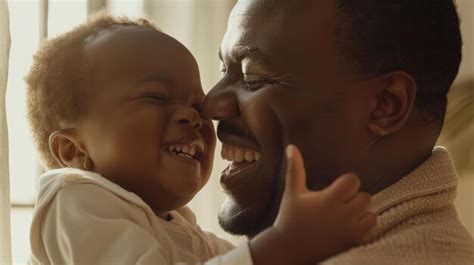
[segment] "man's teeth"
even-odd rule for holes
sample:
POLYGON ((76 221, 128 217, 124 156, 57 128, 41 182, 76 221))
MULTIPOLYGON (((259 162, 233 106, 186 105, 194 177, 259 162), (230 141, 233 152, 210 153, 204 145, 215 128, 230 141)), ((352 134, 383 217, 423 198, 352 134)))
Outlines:
POLYGON ((223 145, 222 147, 221 154, 222 158, 229 161, 241 162, 245 161, 249 162, 253 162, 257 161, 261 158, 261 154, 253 150, 232 146, 227 145, 223 145))

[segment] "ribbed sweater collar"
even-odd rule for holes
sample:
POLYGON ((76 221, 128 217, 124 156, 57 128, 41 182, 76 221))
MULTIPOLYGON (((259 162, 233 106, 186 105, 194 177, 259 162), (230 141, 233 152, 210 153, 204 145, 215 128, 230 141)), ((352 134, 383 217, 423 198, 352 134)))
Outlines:
MULTIPOLYGON (((414 170, 394 184, 374 195, 372 200, 371 211, 380 215, 385 211, 405 201, 406 201, 436 193, 444 190, 453 189, 457 186, 458 180, 457 174, 455 170, 453 162, 449 153, 444 147, 435 147, 431 156, 414 170)), ((452 201, 448 201, 444 203, 452 203, 452 201)), ((455 196, 452 197, 453 201, 455 196)))

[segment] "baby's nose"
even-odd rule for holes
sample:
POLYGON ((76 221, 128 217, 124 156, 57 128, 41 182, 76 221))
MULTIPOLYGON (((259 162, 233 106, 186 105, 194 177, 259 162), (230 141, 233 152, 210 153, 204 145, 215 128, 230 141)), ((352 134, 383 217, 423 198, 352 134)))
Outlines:
POLYGON ((203 126, 203 122, 199 114, 194 108, 190 107, 182 107, 177 110, 175 117, 175 121, 180 125, 189 126, 193 128, 199 129, 203 126))

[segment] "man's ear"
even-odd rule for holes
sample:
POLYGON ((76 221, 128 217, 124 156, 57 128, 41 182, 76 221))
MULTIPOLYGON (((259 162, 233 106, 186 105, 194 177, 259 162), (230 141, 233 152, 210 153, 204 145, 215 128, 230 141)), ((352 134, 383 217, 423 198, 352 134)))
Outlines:
POLYGON ((368 126, 369 131, 378 136, 388 135, 396 132, 403 127, 409 116, 415 101, 416 93, 416 84, 413 78, 409 74, 399 71, 388 73, 383 77, 384 81, 384 86, 377 90, 376 101, 370 115, 370 118, 368 126))
POLYGON ((88 154, 86 149, 83 144, 76 129, 70 128, 56 131, 51 134, 49 138, 49 144, 50 150, 53 155, 58 163, 59 164, 64 167, 70 167, 77 168, 85 170, 93 170, 93 164, 91 159, 88 154))

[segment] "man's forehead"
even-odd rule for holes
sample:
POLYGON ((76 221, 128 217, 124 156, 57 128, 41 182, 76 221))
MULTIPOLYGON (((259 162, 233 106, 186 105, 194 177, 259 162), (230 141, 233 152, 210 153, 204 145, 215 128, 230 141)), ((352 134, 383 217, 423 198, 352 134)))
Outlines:
POLYGON ((285 23, 293 21, 301 21, 302 17, 318 18, 319 17, 327 18, 328 16, 332 16, 340 0, 239 0, 234 7, 229 17, 230 21, 237 20, 242 23, 257 21, 262 22, 270 22, 279 21, 285 23))
POLYGON ((241 0, 236 5, 232 11, 225 36, 221 46, 220 54, 233 61, 238 61, 245 57, 251 57, 255 59, 260 59, 265 58, 271 53, 267 50, 269 45, 273 47, 278 46, 288 47, 289 46, 300 46, 296 43, 302 42, 306 43, 312 41, 313 36, 319 35, 328 25, 327 5, 322 3, 335 0, 294 0, 290 1, 276 0, 241 0))
POLYGON ((275 14, 271 14, 269 9, 263 7, 274 0, 266 1, 268 0, 251 0, 247 1, 239 1, 234 8, 229 18, 227 30, 220 48, 218 52, 219 58, 227 60, 231 62, 237 62, 242 61, 245 57, 254 61, 264 61, 267 56, 265 49, 266 47, 262 46, 261 40, 272 38, 271 36, 276 33, 273 29, 279 24, 278 18, 276 18, 275 14))
POLYGON ((336 0, 239 0, 233 9, 231 14, 240 15, 248 15, 250 16, 261 15, 279 13, 279 14, 296 15, 301 15, 305 11, 311 10, 312 8, 321 4, 326 4, 332 2, 336 0))
POLYGON ((244 34, 254 34, 263 33, 266 35, 270 34, 283 35, 293 32, 306 31, 307 33, 313 28, 318 27, 333 27, 337 14, 337 0, 293 0, 289 1, 277 0, 240 0, 234 7, 229 17, 228 26, 227 30, 233 33, 229 35, 244 34))

